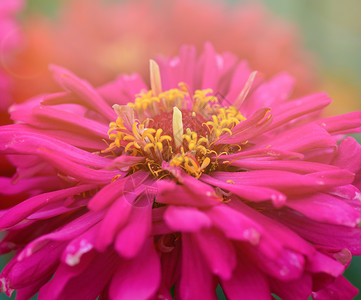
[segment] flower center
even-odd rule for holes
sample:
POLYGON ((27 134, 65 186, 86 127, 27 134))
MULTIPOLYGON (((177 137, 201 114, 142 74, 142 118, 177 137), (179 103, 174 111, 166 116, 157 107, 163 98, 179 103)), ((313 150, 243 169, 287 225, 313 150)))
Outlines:
POLYGON ((233 145, 215 144, 222 135, 227 134, 231 135, 233 127, 246 119, 234 106, 224 107, 218 104, 218 100, 210 89, 197 90, 192 94, 184 83, 179 83, 179 88, 162 92, 158 67, 153 61, 151 67, 151 80, 152 90, 143 92, 137 95, 135 101, 125 106, 113 105, 118 117, 116 121, 110 123, 109 138, 113 141, 103 153, 111 153, 116 156, 123 155, 141 157, 145 158, 132 167, 134 171, 140 168, 146 168, 156 177, 161 177, 169 175, 169 168, 180 167, 189 174, 197 178, 204 172, 211 172, 218 168, 217 157, 221 154, 227 154, 231 151, 238 151, 241 147, 233 145))
MULTIPOLYGON (((183 124, 183 128, 189 128, 192 132, 196 132, 199 136, 207 136, 208 130, 206 124, 207 120, 200 114, 197 115, 196 113, 182 109, 181 111, 183 124)), ((155 129, 159 129, 159 128, 163 129, 164 134, 170 136, 174 139, 172 127, 173 112, 165 112, 160 114, 153 117, 149 122, 149 126, 155 129)))

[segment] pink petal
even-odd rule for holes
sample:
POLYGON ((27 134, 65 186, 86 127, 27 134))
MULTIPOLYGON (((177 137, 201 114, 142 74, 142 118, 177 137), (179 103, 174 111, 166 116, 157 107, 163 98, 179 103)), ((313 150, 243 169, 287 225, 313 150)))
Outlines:
POLYGON ((34 212, 50 203, 62 200, 67 197, 79 194, 90 190, 96 188, 92 185, 82 185, 70 188, 47 193, 41 194, 28 199, 20 203, 16 206, 10 209, 1 217, 0 222, 0 228, 6 228, 14 225, 21 221, 34 212))
POLYGON ((132 209, 132 206, 130 202, 126 200, 124 196, 121 196, 115 201, 107 211, 106 215, 102 221, 98 231, 96 243, 96 247, 98 251, 104 251, 114 240, 116 236, 121 229, 126 223, 129 219, 130 214, 132 209))
MULTIPOLYGON (((319 172, 303 175, 291 172, 272 170, 259 170, 248 172, 216 172, 211 175, 216 179, 225 181, 230 180, 234 182, 234 186, 240 185, 243 186, 257 186, 275 189, 288 194, 302 194, 312 192, 323 191, 333 187, 349 184, 353 182, 354 175, 348 171, 339 169, 341 170, 335 170, 319 172)), ((208 182, 210 177, 206 177, 208 182)))
POLYGON ((99 95, 93 88, 92 86, 85 81, 80 79, 73 74, 69 71, 63 68, 58 66, 52 65, 50 68, 54 75, 55 80, 65 89, 79 96, 79 98, 83 100, 84 104, 88 105, 95 111, 99 112, 109 120, 116 120, 116 114, 112 109, 99 95))
POLYGON ((116 169, 118 169, 126 171, 133 165, 135 165, 145 160, 145 158, 143 157, 137 157, 133 156, 121 155, 112 160, 106 167, 106 168, 111 170, 116 169))
POLYGON ((26 300, 30 299, 39 291, 42 286, 46 284, 51 278, 53 274, 51 273, 49 273, 49 275, 42 278, 29 285, 24 288, 18 289, 16 293, 16 299, 19 300, 26 300))
POLYGON ((178 82, 185 82, 189 87, 191 92, 195 91, 194 90, 194 79, 196 71, 196 50, 194 46, 183 45, 180 49, 179 57, 175 58, 167 59, 167 60, 161 57, 156 58, 159 65, 162 76, 162 85, 164 89, 178 88, 178 82))
POLYGON ((239 212, 231 208, 227 205, 224 204, 222 205, 215 206, 207 210, 207 214, 212 220, 214 226, 222 230, 225 235, 226 236, 231 239, 239 240, 243 241, 247 241, 254 245, 258 243, 263 231, 262 227, 251 219, 239 212))
MULTIPOLYGON (((256 77, 258 73, 257 71, 254 71, 250 73, 248 78, 244 85, 243 89, 240 91, 239 95, 236 96, 234 102, 233 101, 233 106, 238 109, 239 109, 248 95, 251 89, 256 77)), ((250 113, 249 109, 246 108, 247 104, 246 104, 242 106, 242 111, 247 111, 245 112, 249 115, 250 113)), ((253 111, 254 110, 250 111, 253 112, 253 111)), ((245 102, 248 103, 250 102, 245 102)), ((260 107, 255 107, 258 108, 260 107)))
POLYGON ((246 200, 251 201, 257 202, 261 201, 272 200, 272 201, 276 207, 282 206, 286 200, 286 196, 278 191, 277 190, 265 187, 258 187, 256 183, 250 184, 245 183, 241 183, 241 181, 234 181, 235 184, 227 183, 222 180, 233 180, 233 177, 226 172, 222 173, 218 172, 214 173, 215 177, 203 174, 200 179, 201 180, 207 183, 231 192, 246 200))
POLYGON ((328 133, 328 132, 319 126, 314 124, 306 124, 280 133, 271 140, 267 139, 257 144, 257 148, 261 148, 269 146, 274 147, 278 149, 296 152, 303 152, 320 148, 322 149, 329 148, 336 149, 337 145, 335 141, 328 133))
POLYGON ((219 80, 220 74, 220 69, 221 69, 217 63, 216 54, 216 53, 213 47, 210 43, 206 43, 204 49, 203 53, 200 59, 202 62, 202 68, 203 76, 199 77, 203 79, 201 85, 200 84, 201 89, 211 89, 216 90, 217 84, 219 80))
POLYGON ((75 218, 79 216, 79 212, 75 212, 67 215, 56 216, 50 220, 28 221, 22 222, 10 228, 5 236, 0 243, 0 252, 1 254, 9 252, 16 249, 23 249, 29 243, 33 241, 43 235, 53 231, 61 227, 70 222, 75 218))
POLYGON ((244 257, 238 259, 238 264, 233 273, 232 277, 226 280, 221 278, 221 285, 226 295, 228 300, 238 300, 241 294, 243 299, 252 300, 263 300, 270 299, 270 289, 267 281, 265 277, 259 269, 253 264, 244 257))
POLYGON ((312 289, 312 279, 309 274, 305 273, 299 278, 295 280, 289 281, 282 281, 276 280, 271 277, 269 279, 270 285, 273 293, 274 293, 282 299, 299 300, 309 299, 312 289))
POLYGON ((296 199, 291 199, 287 201, 286 206, 292 208, 306 216, 316 221, 347 226, 354 227, 361 222, 361 214, 354 209, 343 201, 329 195, 319 193, 296 199))
POLYGON ((298 118, 307 116, 312 113, 320 111, 332 102, 328 95, 324 93, 316 93, 311 95, 294 100, 285 102, 280 106, 273 108, 274 120, 269 129, 273 129, 281 126, 298 118))
POLYGON ((247 62, 245 61, 241 61, 237 66, 233 74, 228 94, 226 95, 225 99, 226 101, 231 103, 224 103, 224 105, 233 105, 235 104, 231 102, 239 96, 239 95, 244 88, 251 74, 251 70, 247 62))
POLYGON ((203 231, 194 234, 194 238, 198 245, 200 250, 203 254, 204 259, 212 272, 214 274, 218 276, 223 279, 231 279, 233 270, 235 267, 237 262, 235 249, 232 244, 223 234, 218 231, 214 230, 201 230, 203 231))
POLYGON ((314 122, 321 126, 331 134, 333 135, 353 133, 359 133, 361 130, 361 111, 356 111, 347 114, 335 116, 317 120, 314 122))
MULTIPOLYGON (((291 229, 277 221, 279 219, 274 220, 266 216, 267 210, 264 210, 262 214, 256 210, 251 208, 242 202, 236 199, 231 199, 228 205, 239 212, 243 215, 251 219, 261 227, 261 237, 257 245, 262 257, 266 257, 270 258, 270 261, 275 260, 280 257, 281 253, 285 251, 285 249, 308 256, 312 256, 315 250, 310 244, 303 239, 291 229)), ((281 210, 276 210, 277 214, 281 210)))
POLYGON ((323 224, 304 217, 298 214, 288 213, 277 214, 277 216, 279 221, 283 221, 287 226, 306 240, 317 245, 322 245, 337 248, 347 248, 354 255, 361 255, 361 244, 358 242, 361 238, 361 227, 352 228, 329 224, 323 224))
POLYGON ((214 194, 214 189, 210 185, 202 183, 197 179, 192 176, 189 175, 185 173, 178 178, 179 182, 183 184, 184 188, 189 192, 191 192, 197 194, 198 189, 199 190, 202 190, 202 192, 209 195, 210 194, 214 194))
POLYGON ((166 211, 164 215, 164 219, 168 226, 175 231, 188 232, 193 232, 201 230, 203 228, 208 228, 212 225, 210 218, 203 212, 194 207, 176 206, 169 206, 166 211))
POLYGON ((318 300, 336 300, 340 299, 345 300, 350 300, 354 299, 357 295, 359 291, 349 282, 342 276, 340 276, 331 284, 322 290, 317 292, 313 292, 312 295, 313 299, 318 300))
POLYGON ((347 249, 345 248, 341 249, 326 247, 322 247, 318 246, 317 249, 320 252, 327 255, 332 258, 337 260, 339 262, 345 266, 348 266, 351 261, 352 257, 352 256, 351 252, 347 249))
POLYGON ((300 277, 304 271, 305 265, 305 257, 301 254, 296 251, 283 248, 277 253, 276 257, 267 257, 261 247, 259 248, 246 245, 244 250, 253 262, 255 264, 265 273, 273 277, 283 281, 283 280, 287 281, 296 279, 300 277))
POLYGON ((234 154, 226 155, 221 155, 217 158, 221 160, 233 161, 231 160, 246 159, 251 159, 255 160, 259 159, 263 160, 267 159, 268 160, 294 159, 303 159, 304 155, 299 153, 282 150, 273 148, 267 148, 263 149, 249 150, 244 150, 240 152, 234 154))
POLYGON ((328 192, 333 195, 343 198, 344 200, 348 200, 350 203, 351 201, 350 200, 354 200, 354 203, 357 203, 357 207, 361 203, 360 198, 361 200, 361 192, 358 188, 351 184, 345 184, 347 185, 338 186, 331 189, 328 192))
POLYGON ((169 252, 161 254, 162 278, 159 291, 158 290, 158 295, 167 298, 167 297, 171 300, 172 298, 170 294, 170 289, 180 277, 181 261, 181 245, 180 240, 174 240, 174 249, 169 252))
POLYGON ((99 223, 92 226, 92 224, 87 224, 89 225, 86 231, 77 233, 73 238, 68 244, 62 253, 61 262, 67 265, 72 267, 77 265, 81 263, 84 255, 90 252, 94 249, 95 241, 95 237, 99 227, 99 223))
POLYGON ((85 207, 87 202, 88 202, 88 199, 84 198, 85 199, 76 199, 76 200, 69 198, 67 198, 64 203, 59 201, 57 202, 51 203, 40 209, 26 218, 29 220, 46 220, 53 217, 61 215, 61 214, 70 213, 82 207, 85 207), (70 204, 67 203, 69 200, 70 204))
POLYGON ((21 260, 32 255, 47 244, 52 241, 65 241, 73 239, 89 229, 91 227, 96 224, 102 219, 103 215, 102 213, 94 213, 90 212, 80 216, 72 221, 68 223, 63 227, 55 231, 48 234, 43 235, 31 242, 21 251, 17 260, 21 260))
POLYGON ((348 170, 354 173, 360 172, 361 166, 361 146, 353 137, 348 137, 341 141, 341 142, 336 156, 332 163, 332 164, 337 166, 348 170))
POLYGON ((178 292, 180 295, 180 299, 188 300, 199 299, 203 299, 216 300, 215 287, 211 273, 204 259, 190 234, 182 234, 182 267, 180 283, 178 292))
POLYGON ((95 211, 99 211, 104 209, 111 205, 116 198, 122 195, 126 192, 131 193, 135 187, 142 184, 146 178, 150 175, 145 172, 140 171, 126 177, 119 178, 102 188, 90 201, 88 205, 89 209, 95 211))
MULTIPOLYGON (((42 129, 35 129, 35 128, 31 131, 42 134, 46 133, 47 137, 52 137, 57 140, 81 149, 87 150, 92 154, 94 155, 93 152, 99 152, 99 149, 105 149, 105 144, 104 140, 100 140, 97 136, 93 135, 85 135, 78 132, 74 132, 58 130, 42 129)), ((103 157, 98 156, 102 159, 103 157)))
POLYGON ((142 207, 133 207, 132 211, 129 217, 129 219, 126 225, 118 234, 116 238, 115 244, 115 248, 120 255, 127 258, 134 258, 141 249, 144 243, 149 236, 151 231, 151 222, 152 204, 142 207))
POLYGON ((111 299, 127 300, 132 299, 150 299, 156 292, 159 286, 161 277, 161 267, 159 258, 154 248, 152 239, 147 239, 137 257, 132 259, 122 260, 110 283, 110 295, 111 299))
POLYGON ((43 150, 39 150, 38 154, 48 162, 55 168, 62 172, 68 176, 73 177, 80 181, 80 182, 89 183, 100 185, 110 183, 115 176, 120 175, 125 175, 120 171, 111 171, 100 169, 95 169, 82 165, 76 163, 71 161, 64 158, 59 154, 50 153, 43 150))
POLYGON ((43 278, 47 278, 49 274, 53 273, 59 261, 59 258, 63 249, 65 248, 65 243, 53 242, 45 246, 40 250, 29 257, 15 263, 7 276, 7 279, 11 288, 17 289, 26 287, 31 284, 43 278), (43 258, 46 256, 46 259, 43 258))
POLYGON ((116 254, 107 252, 105 253, 87 257, 88 262, 83 265, 79 265, 74 268, 64 264, 60 264, 53 278, 39 290, 39 299, 82 299, 80 298, 89 299, 95 299, 101 292, 109 282, 119 264, 119 260, 116 254), (91 282, 91 288, 88 287, 91 282))
POLYGON ((39 176, 37 177, 19 179, 15 184, 13 179, 8 177, 0 177, 0 194, 5 195, 14 195, 26 192, 33 191, 46 191, 51 190, 58 189, 61 184, 61 179, 57 176, 39 176))
POLYGON ((241 111, 245 110, 248 113, 253 112, 258 109, 262 107, 272 107, 281 102, 285 101, 290 95, 293 89, 294 84, 294 80, 291 76, 286 73, 281 73, 276 75, 268 81, 261 84, 252 94, 247 100, 241 108, 241 111))
POLYGON ((52 93, 44 95, 43 96, 41 102, 40 100, 40 104, 45 105, 54 105, 70 103, 75 104, 73 103, 81 104, 82 101, 70 92, 55 92, 57 93, 52 93))
POLYGON ((316 251, 314 256, 313 257, 309 259, 306 269, 311 272, 314 273, 325 273, 330 275, 336 278, 337 277, 341 275, 344 271, 346 267, 341 263, 334 259, 328 256, 317 251, 316 251))
MULTIPOLYGON (((29 109, 24 103, 15 108, 11 113, 11 118, 16 121, 30 125, 37 129, 48 130, 54 130, 66 132, 73 132, 79 135, 95 137, 99 139, 108 139, 107 132, 109 128, 101 118, 92 118, 85 117, 86 113, 83 106, 78 109, 78 106, 68 105, 72 108, 56 108, 40 105, 35 105, 29 109), (101 122, 95 119, 100 119, 101 122)), ((107 146, 104 142, 103 146, 107 146)))
POLYGON ((5 153, 10 153, 33 154, 40 148, 46 149, 49 151, 57 153, 61 152, 62 156, 75 162, 84 164, 93 167, 103 167, 110 163, 110 159, 82 150, 44 134, 40 134, 29 128, 20 125, 14 125, 10 126, 5 126, 1 128, 1 135, 0 142, 4 147, 5 153))
POLYGON ((114 104, 125 105, 133 100, 137 94, 143 90, 147 89, 146 85, 142 79, 138 74, 133 74, 131 75, 123 75, 119 77, 115 80, 102 86, 97 89, 97 91, 102 98, 105 99, 110 106, 114 104))
POLYGON ((107 132, 109 128, 107 125, 79 115, 75 113, 50 107, 44 106, 38 106, 32 109, 32 116, 44 122, 44 128, 51 128, 72 131, 76 131, 80 132, 85 135, 95 135, 100 138, 104 139, 108 139, 107 132))
POLYGON ((318 172, 338 169, 333 166, 326 164, 319 163, 306 161, 293 161, 295 160, 289 161, 284 160, 278 161, 279 160, 269 161, 259 161, 248 159, 250 160, 246 160, 242 159, 244 160, 239 160, 231 162, 230 164, 237 167, 244 169, 251 170, 281 170, 303 174, 308 173, 318 172))
POLYGON ((218 205, 220 202, 219 198, 216 196, 214 192, 206 191, 202 189, 198 188, 197 190, 189 190, 185 187, 177 184, 172 181, 162 180, 157 183, 158 191, 156 201, 160 203, 170 204, 177 205, 187 205, 201 207, 205 207, 209 206, 218 205))

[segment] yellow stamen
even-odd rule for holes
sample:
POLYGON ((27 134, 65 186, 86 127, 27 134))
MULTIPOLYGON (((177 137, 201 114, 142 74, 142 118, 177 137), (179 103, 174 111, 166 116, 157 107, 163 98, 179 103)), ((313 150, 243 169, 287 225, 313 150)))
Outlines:
POLYGON ((148 152, 147 151, 151 148, 154 148, 155 147, 153 143, 149 143, 144 147, 144 151, 148 152))
POLYGON ((128 135, 124 137, 123 136, 123 140, 128 141, 128 140, 135 141, 136 139, 134 136, 128 135))
POLYGON ((210 163, 210 158, 208 157, 206 157, 202 163, 201 167, 199 168, 202 170, 204 170, 210 163))
POLYGON ((161 153, 163 151, 163 147, 162 143, 158 142, 157 141, 156 146, 161 153))
POLYGON ((224 128, 220 131, 222 132, 226 132, 230 134, 228 135, 232 135, 232 133, 230 129, 228 128, 224 128))

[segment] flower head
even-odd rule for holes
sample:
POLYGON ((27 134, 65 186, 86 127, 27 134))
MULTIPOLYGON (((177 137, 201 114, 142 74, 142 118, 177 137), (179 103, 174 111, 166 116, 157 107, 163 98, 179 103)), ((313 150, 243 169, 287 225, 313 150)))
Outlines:
MULTIPOLYGON (((220 167, 218 163, 219 156, 237 152, 241 149, 240 144, 247 143, 231 144, 224 140, 224 133, 233 134, 232 129, 247 119, 233 106, 222 106, 211 89, 196 90, 193 95, 185 83, 180 83, 178 88, 174 88, 167 91, 162 91, 161 82, 158 65, 151 60, 151 83, 152 89, 148 92, 137 95, 134 103, 130 103, 126 106, 120 106, 116 104, 113 106, 118 116, 116 122, 110 122, 109 139, 114 140, 103 153, 112 153, 116 155, 126 154, 144 158, 133 167, 133 171, 143 168, 151 172, 156 178, 169 176, 166 166, 172 167, 177 166, 198 179, 204 171, 213 171, 220 167)), ((266 116, 269 110, 262 111, 264 119, 270 120, 270 115, 266 116)))
POLYGON ((239 62, 231 53, 217 54, 209 43, 199 58, 193 47, 183 47, 178 57, 162 59, 150 62, 150 86, 145 85, 138 75, 120 76, 116 81, 96 89, 67 70, 53 65, 54 78, 65 91, 33 99, 12 108, 12 117, 17 124, 1 127, 1 151, 8 154, 17 167, 17 175, 3 193, 28 192, 33 196, 2 213, 0 227, 8 232, 0 245, 2 253, 16 249, 16 255, 1 273, 2 290, 8 294, 15 288, 19 299, 27 299, 38 291, 40 299, 108 297, 112 299, 171 299, 170 289, 174 286, 175 297, 182 299, 215 299, 215 289, 219 284, 229 299, 269 299, 272 293, 284 299, 307 299, 311 295, 318 300, 332 294, 341 299, 351 299, 358 291, 341 276, 353 255, 361 254, 359 173, 361 168, 361 148, 351 136, 342 140, 341 135, 361 130, 361 112, 321 119, 320 113, 331 101, 323 92, 289 101, 294 79, 283 72, 268 81, 251 71, 245 62, 239 62))

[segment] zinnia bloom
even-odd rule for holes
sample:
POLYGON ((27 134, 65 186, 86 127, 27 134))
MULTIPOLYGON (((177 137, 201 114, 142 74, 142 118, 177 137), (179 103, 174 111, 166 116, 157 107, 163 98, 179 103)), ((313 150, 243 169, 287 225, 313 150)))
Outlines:
POLYGON ((318 93, 289 101, 294 82, 288 74, 281 73, 266 81, 229 53, 217 54, 209 43, 202 55, 197 56, 194 47, 183 47, 178 57, 159 59, 150 63, 150 86, 145 85, 138 75, 122 76, 115 81, 96 89, 64 68, 51 66, 55 81, 63 88, 63 92, 35 98, 23 104, 12 107, 11 114, 17 124, 1 127, 1 151, 7 153, 17 167, 17 175, 2 193, 29 192, 33 196, 1 213, 0 228, 8 232, 0 245, 2 253, 13 250, 17 253, 1 273, 2 290, 9 295, 16 288, 18 299, 27 299, 39 290, 39 299, 151 299, 172 299, 170 291, 173 286, 175 299, 216 299, 215 289, 219 284, 229 299, 270 299, 273 293, 284 299, 307 299, 311 295, 316 299, 352 299, 358 292, 342 275, 352 256, 361 254, 360 193, 361 147, 352 137, 342 138, 343 134, 361 131, 361 112, 320 119, 320 113, 331 101, 325 93, 318 93))
POLYGON ((43 92, 57 91, 48 73, 48 63, 54 63, 66 67, 96 85, 103 84, 115 78, 118 74, 126 72, 138 72, 145 78, 148 72, 148 60, 157 54, 176 55, 181 44, 194 44, 200 52, 205 42, 211 42, 218 51, 231 51, 241 58, 248 60, 252 68, 260 70, 269 77, 281 71, 287 71, 297 79, 295 88, 298 93, 308 92, 315 87, 315 75, 312 56, 304 49, 297 30, 291 25, 272 15, 262 4, 226 4, 221 1, 195 0, 156 1, 152 0, 125 1, 83 0, 66 0, 60 2, 58 17, 52 20, 42 15, 27 15, 24 19, 24 29, 27 42, 25 51, 18 57, 17 66, 13 68, 14 73, 19 75, 15 78, 17 87, 14 91, 18 102, 43 92))

